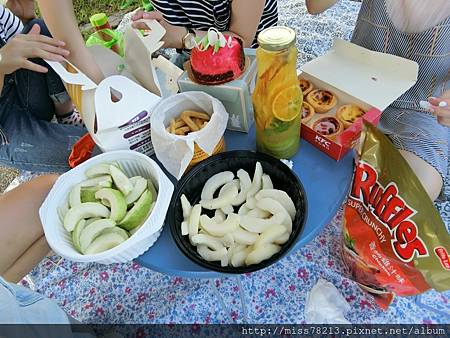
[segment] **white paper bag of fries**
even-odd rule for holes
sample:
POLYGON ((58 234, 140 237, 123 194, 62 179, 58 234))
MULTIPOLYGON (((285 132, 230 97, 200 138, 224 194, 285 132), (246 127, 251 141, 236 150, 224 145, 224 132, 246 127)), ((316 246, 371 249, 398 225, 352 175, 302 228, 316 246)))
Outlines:
POLYGON ((151 117, 151 131, 154 150, 158 159, 175 178, 180 179, 193 160, 195 149, 197 147, 202 151, 208 155, 213 155, 223 140, 223 136, 227 126, 228 118, 228 114, 222 103, 218 100, 203 92, 187 92, 167 98, 161 101, 154 109, 155 113, 151 117))

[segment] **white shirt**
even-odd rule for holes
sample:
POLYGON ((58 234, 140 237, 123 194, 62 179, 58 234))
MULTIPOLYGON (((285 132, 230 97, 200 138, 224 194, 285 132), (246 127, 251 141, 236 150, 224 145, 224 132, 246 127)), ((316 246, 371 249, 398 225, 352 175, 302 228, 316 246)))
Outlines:
POLYGON ((385 0, 387 12, 392 22, 397 29, 403 32, 410 33, 419 33, 427 30, 437 25, 450 16, 450 0, 385 0))
POLYGON ((22 32, 23 28, 24 28, 22 23, 20 19, 13 14, 10 10, 6 8, 2 5, 0 5, 0 38, 6 42, 14 36, 22 32))

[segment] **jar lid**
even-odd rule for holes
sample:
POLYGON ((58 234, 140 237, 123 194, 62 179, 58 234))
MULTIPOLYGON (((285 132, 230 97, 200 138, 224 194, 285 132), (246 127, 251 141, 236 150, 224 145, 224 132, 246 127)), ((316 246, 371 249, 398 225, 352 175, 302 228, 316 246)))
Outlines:
POLYGON ((91 25, 94 27, 99 27, 103 26, 108 23, 108 18, 106 14, 104 13, 99 13, 92 15, 90 18, 91 25))
POLYGON ((295 43, 296 39, 296 34, 294 30, 288 27, 282 26, 275 26, 266 29, 259 33, 258 38, 258 44, 264 49, 271 51, 278 51, 283 50, 288 48, 295 43))

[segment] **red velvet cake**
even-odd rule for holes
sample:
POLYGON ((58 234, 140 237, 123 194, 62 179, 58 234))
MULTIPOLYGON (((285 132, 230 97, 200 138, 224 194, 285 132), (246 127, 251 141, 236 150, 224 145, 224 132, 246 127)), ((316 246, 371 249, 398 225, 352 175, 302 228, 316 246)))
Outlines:
POLYGON ((233 80, 239 77, 242 73, 245 67, 245 58, 242 43, 239 39, 229 36, 225 36, 215 30, 210 30, 206 36, 199 43, 197 47, 192 50, 190 61, 192 73, 196 81, 201 84, 212 85, 222 84, 233 80))

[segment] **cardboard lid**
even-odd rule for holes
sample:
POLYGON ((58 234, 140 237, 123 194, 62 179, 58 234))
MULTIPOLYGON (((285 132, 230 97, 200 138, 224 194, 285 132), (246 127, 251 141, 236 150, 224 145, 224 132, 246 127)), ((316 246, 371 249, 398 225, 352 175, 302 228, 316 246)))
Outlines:
POLYGON ((161 86, 158 81, 154 66, 152 63, 151 58, 152 53, 162 47, 163 43, 161 40, 165 33, 165 29, 155 20, 142 20, 151 30, 149 35, 144 37, 136 30, 130 27, 127 30, 125 34, 125 62, 136 79, 148 90, 160 96, 161 96, 161 86))
POLYGON ((413 61, 393 55, 375 52, 343 40, 336 39, 333 48, 325 55, 303 65, 302 71, 319 79, 361 100, 382 111, 416 83, 418 74, 418 64, 413 61))

